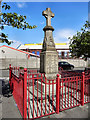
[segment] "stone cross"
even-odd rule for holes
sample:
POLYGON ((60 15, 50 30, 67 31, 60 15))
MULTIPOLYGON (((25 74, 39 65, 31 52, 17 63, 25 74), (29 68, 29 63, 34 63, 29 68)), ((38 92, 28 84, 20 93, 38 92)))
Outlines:
POLYGON ((50 8, 47 8, 45 12, 44 10, 42 13, 43 17, 44 15, 46 19, 46 26, 51 26, 51 18, 55 17, 54 16, 54 13, 52 13, 50 8))

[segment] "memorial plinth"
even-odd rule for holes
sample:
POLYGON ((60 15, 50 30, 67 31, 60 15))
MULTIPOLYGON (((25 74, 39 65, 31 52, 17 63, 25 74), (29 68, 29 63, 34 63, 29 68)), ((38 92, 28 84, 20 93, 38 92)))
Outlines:
POLYGON ((58 72, 58 54, 56 50, 55 45, 53 38, 53 33, 54 29, 51 25, 51 18, 54 17, 54 14, 52 13, 50 8, 47 8, 46 11, 43 11, 42 15, 45 16, 46 20, 46 25, 43 29, 44 33, 44 39, 42 49, 42 51, 40 55, 40 71, 41 73, 45 73, 45 74, 48 80, 49 79, 55 79, 58 72))

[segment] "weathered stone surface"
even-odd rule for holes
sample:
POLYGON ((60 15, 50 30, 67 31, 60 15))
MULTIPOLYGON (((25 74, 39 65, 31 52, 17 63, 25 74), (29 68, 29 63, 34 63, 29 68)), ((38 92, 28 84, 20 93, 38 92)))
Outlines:
POLYGON ((41 73, 45 73, 47 78, 50 79, 56 78, 56 74, 58 73, 58 55, 56 51, 55 44, 53 38, 53 33, 51 33, 55 30, 54 29, 51 25, 51 18, 54 17, 54 14, 52 13, 50 8, 47 8, 46 11, 43 11, 42 15, 45 16, 46 20, 46 25, 43 30, 44 30, 44 39, 43 44, 42 51, 40 55, 40 71, 41 73))
POLYGON ((52 79, 55 75, 55 78, 57 73, 58 73, 58 61, 57 63, 58 59, 58 56, 56 52, 54 51, 50 52, 52 51, 45 51, 41 53, 40 56, 40 72, 45 73, 46 73, 46 76, 50 78, 50 75, 52 79))
POLYGON ((47 26, 51 26, 51 18, 54 17, 54 13, 52 13, 50 8, 46 8, 46 11, 44 11, 43 10, 42 15, 45 16, 46 20, 46 24, 47 26))
POLYGON ((44 32, 44 37, 45 35, 43 43, 43 47, 42 51, 56 51, 55 46, 55 44, 53 38, 52 31, 50 30, 48 30, 44 32))

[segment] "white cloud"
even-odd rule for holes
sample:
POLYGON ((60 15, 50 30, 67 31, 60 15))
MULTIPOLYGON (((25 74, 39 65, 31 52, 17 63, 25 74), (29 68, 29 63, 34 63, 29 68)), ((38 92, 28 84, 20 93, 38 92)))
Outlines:
POLYGON ((71 29, 66 29, 68 28, 64 29, 60 29, 56 30, 54 37, 54 39, 56 43, 63 43, 61 42, 65 43, 64 42, 68 43, 69 41, 68 37, 73 37, 71 36, 75 35, 76 31, 71 29))
POLYGON ((25 7, 25 3, 21 2, 22 3, 17 3, 17 5, 20 9, 21 8, 25 7))

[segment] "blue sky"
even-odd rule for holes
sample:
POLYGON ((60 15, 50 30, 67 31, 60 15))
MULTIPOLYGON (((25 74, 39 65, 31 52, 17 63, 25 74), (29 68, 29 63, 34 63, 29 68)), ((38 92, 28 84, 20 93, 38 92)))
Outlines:
MULTIPOLYGON (((15 12, 22 15, 26 15, 27 17, 27 22, 31 25, 37 25, 37 27, 36 29, 28 30, 19 30, 15 28, 5 26, 5 29, 2 31, 5 32, 7 35, 8 33, 8 38, 9 40, 13 40, 15 42, 10 46, 16 47, 20 44, 33 43, 40 43, 43 41, 44 35, 43 28, 44 28, 46 24, 46 20, 44 16, 42 16, 42 11, 46 10, 47 7, 50 7, 52 12, 55 14, 54 18, 52 18, 51 23, 51 24, 55 30, 54 31, 53 33, 54 41, 58 43, 62 43, 69 42, 68 37, 70 36, 72 37, 78 31, 80 31, 80 29, 84 24, 87 19, 88 21, 88 2, 8 2, 8 3, 11 7, 11 9, 6 12, 15 12)), ((0 44, 0 46, 2 45, 4 44, 0 44)))

